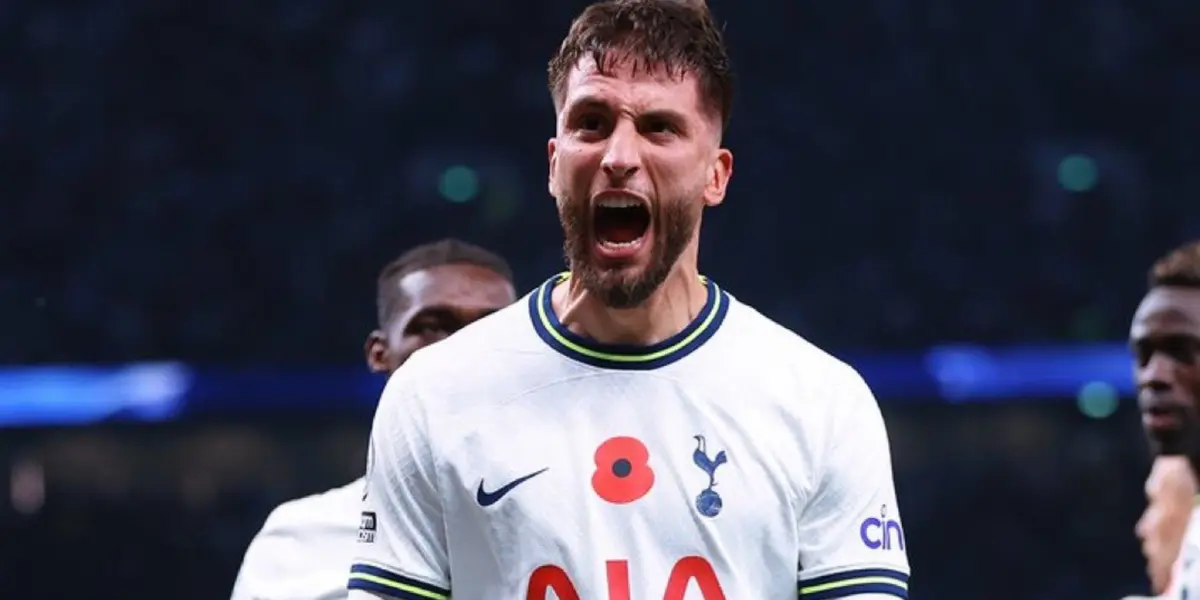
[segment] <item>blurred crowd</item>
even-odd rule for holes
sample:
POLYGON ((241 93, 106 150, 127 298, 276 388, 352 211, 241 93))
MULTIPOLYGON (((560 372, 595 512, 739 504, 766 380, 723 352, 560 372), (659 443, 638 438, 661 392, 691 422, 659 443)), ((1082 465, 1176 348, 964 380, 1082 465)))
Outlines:
MULTIPOLYGON (((107 360, 162 356, 228 361, 336 360, 357 346, 371 314, 368 284, 378 265, 407 245, 453 233, 504 252, 527 289, 562 266, 556 220, 545 186, 545 141, 554 127, 543 67, 579 2, 448 2, 419 4, 318 0, 235 2, 13 0, 0 9, 0 178, 5 184, 0 250, 0 362, 107 360)), ((728 289, 821 343, 838 347, 911 346, 947 340, 1087 339, 1122 335, 1148 260, 1200 230, 1195 132, 1200 126, 1200 44, 1193 32, 1200 6, 1184 0, 1113 0, 819 3, 714 1, 741 76, 729 143, 737 157, 731 196, 707 221, 702 265, 728 289)))

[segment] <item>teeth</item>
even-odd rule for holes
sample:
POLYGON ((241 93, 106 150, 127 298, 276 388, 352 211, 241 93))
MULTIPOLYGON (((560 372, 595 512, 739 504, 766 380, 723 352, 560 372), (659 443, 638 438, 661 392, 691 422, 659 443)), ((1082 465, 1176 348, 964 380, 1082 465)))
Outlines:
POLYGON ((601 241, 606 246, 616 248, 621 248, 630 247, 636 244, 640 241, 641 238, 627 242, 621 242, 601 241))
POLYGON ((599 205, 606 208, 627 208, 640 206, 642 204, 639 200, 628 198, 607 198, 600 201, 599 205))

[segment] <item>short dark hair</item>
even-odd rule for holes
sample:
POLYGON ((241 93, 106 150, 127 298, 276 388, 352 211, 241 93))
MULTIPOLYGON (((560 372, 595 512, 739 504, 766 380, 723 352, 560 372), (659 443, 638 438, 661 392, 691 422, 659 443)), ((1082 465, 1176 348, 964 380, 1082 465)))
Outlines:
POLYGON ((380 327, 385 327, 394 316, 407 308, 407 299, 397 292, 397 282, 411 273, 449 264, 468 264, 482 267, 490 270, 512 283, 513 275, 510 267, 506 261, 498 255, 483 248, 460 240, 450 238, 421 245, 411 249, 389 263, 381 271, 377 280, 377 316, 380 327))
POLYGON ((608 73, 622 59, 631 59, 635 70, 646 71, 661 69, 678 79, 689 73, 697 75, 705 108, 720 116, 722 131, 728 126, 733 98, 733 74, 722 31, 703 0, 606 0, 589 6, 573 22, 557 53, 549 61, 548 72, 549 89, 556 106, 561 108, 565 95, 568 76, 582 58, 591 56, 601 73, 608 73))
POLYGON ((1200 288, 1200 241, 1194 241, 1179 247, 1175 249, 1155 262, 1150 271, 1148 278, 1150 287, 1179 287, 1200 288))

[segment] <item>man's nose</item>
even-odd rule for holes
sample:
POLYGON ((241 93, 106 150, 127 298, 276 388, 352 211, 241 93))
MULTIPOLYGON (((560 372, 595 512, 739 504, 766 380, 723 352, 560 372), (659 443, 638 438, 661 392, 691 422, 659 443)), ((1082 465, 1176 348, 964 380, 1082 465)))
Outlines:
POLYGON ((609 137, 607 147, 601 165, 604 172, 613 181, 620 183, 632 176, 640 169, 639 135, 634 125, 627 121, 621 121, 609 137))
POLYGON ((1147 363, 1138 371, 1138 382, 1141 387, 1160 391, 1170 389, 1174 384, 1174 361, 1160 353, 1154 353, 1147 363))

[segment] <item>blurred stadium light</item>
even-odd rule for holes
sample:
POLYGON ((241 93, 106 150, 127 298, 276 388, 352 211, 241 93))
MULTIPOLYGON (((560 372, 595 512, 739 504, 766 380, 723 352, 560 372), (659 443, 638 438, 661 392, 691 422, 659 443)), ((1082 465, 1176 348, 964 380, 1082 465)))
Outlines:
MULTIPOLYGON (((177 363, 141 363, 112 367, 12 367, 0 369, 0 426, 80 425, 104 422, 165 422, 197 416, 235 417, 255 413, 371 411, 384 381, 356 366, 304 370, 203 368, 177 363)), ((1127 350, 1119 343, 1075 346, 1027 346, 995 348, 976 346, 938 346, 919 354, 850 354, 842 357, 857 368, 884 403, 921 402, 935 397, 949 403, 1078 398, 1084 413, 1099 417, 1112 411, 1110 399, 1132 393, 1127 350)))

